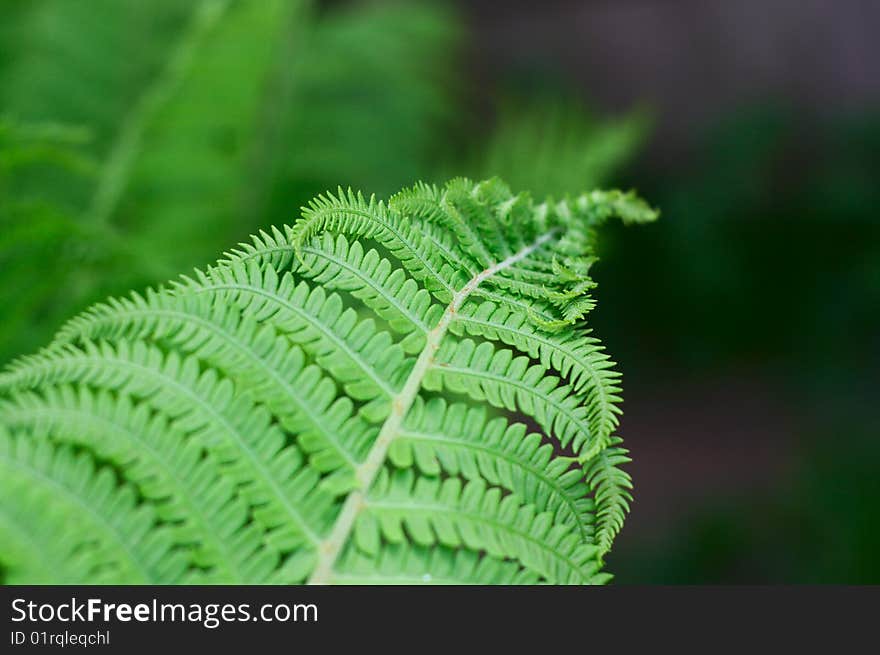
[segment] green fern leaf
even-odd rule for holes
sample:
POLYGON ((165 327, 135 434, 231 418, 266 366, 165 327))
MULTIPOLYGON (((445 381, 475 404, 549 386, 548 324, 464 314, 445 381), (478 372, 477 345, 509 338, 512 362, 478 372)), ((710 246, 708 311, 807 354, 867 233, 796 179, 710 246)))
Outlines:
POLYGON ((629 223, 653 220, 657 214, 632 194, 598 191, 569 199, 537 203, 496 180, 477 183, 458 178, 443 187, 419 185, 385 203, 347 190, 317 198, 294 225, 262 232, 211 266, 159 288, 102 303, 69 321, 42 352, 13 361, 0 376, 0 560, 6 581, 152 583, 606 583, 603 563, 632 501, 630 477, 619 467, 629 461, 617 435, 620 377, 584 321, 595 285, 590 277, 598 225, 614 215, 629 223))

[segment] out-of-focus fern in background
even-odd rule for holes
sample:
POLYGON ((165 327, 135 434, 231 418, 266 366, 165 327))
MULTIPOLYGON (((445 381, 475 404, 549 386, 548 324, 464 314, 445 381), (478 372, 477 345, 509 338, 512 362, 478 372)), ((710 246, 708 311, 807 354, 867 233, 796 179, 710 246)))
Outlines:
POLYGON ((506 115, 497 130, 483 128, 473 135, 463 118, 470 110, 459 59, 464 26, 459 15, 446 4, 413 2, 355 3, 329 8, 303 0, 200 0, 195 2, 123 0, 12 0, 0 9, 0 99, 4 233, 0 240, 0 292, 5 314, 0 323, 0 362, 32 350, 47 339, 66 316, 107 295, 145 286, 201 264, 260 228, 293 220, 304 201, 339 184, 386 193, 420 179, 438 179, 448 174, 505 175, 519 188, 560 195, 602 182, 631 152, 642 130, 635 120, 604 126, 579 110, 536 104, 529 111, 506 115))
POLYGON ((474 165, 483 176, 491 172, 509 180, 518 188, 529 189, 538 195, 566 196, 583 184, 600 186, 629 162, 648 132, 649 117, 641 112, 634 112, 612 121, 604 121, 592 115, 590 111, 575 100, 548 91, 536 99, 505 102, 501 109, 497 126, 486 143, 479 145, 474 165))

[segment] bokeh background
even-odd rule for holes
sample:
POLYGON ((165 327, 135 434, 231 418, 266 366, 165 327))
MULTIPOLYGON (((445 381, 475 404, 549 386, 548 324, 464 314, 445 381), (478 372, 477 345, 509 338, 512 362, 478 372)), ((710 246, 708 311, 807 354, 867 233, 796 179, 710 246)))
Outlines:
POLYGON ((621 432, 632 452, 637 502, 608 562, 620 583, 880 583, 880 39, 880 4, 871 0, 679 0, 400 2, 273 0, 5 0, 0 6, 0 364, 40 347, 66 318, 104 296, 154 284, 209 261, 257 229, 296 219, 297 208, 318 192, 343 184, 385 195, 419 179, 498 175, 537 195, 574 193, 601 184, 636 188, 664 213, 661 222, 635 230, 615 226, 606 232, 598 268, 599 304, 590 319, 624 372, 625 402, 621 432))

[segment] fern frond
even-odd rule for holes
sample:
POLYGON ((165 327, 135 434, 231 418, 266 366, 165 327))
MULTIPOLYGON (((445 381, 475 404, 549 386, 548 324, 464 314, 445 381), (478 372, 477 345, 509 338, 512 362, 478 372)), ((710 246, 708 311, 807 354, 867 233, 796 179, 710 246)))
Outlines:
POLYGON ((527 434, 527 427, 520 423, 510 424, 499 416, 489 420, 484 408, 471 408, 459 403, 448 406, 443 399, 434 398, 425 403, 416 403, 401 430, 400 437, 389 451, 389 460, 399 468, 417 467, 424 475, 437 476, 443 471, 452 476, 459 476, 469 481, 480 480, 530 499, 539 511, 553 511, 555 521, 576 528, 585 542, 591 542, 593 530, 593 501, 589 496, 575 459, 555 456, 553 445, 544 441, 538 433, 527 434))
POLYGON ((241 244, 239 248, 229 253, 229 260, 222 261, 221 266, 238 261, 245 263, 252 260, 269 262, 277 270, 293 265, 299 274, 309 278, 324 288, 348 291, 388 323, 390 328, 409 337, 401 344, 407 352, 418 352, 424 344, 420 339, 439 318, 443 306, 434 302, 431 295, 402 269, 398 268, 374 249, 365 251, 359 241, 350 242, 342 233, 333 238, 329 233, 322 236, 320 247, 306 246, 301 249, 302 265, 298 266, 292 261, 294 250, 292 231, 288 228, 286 235, 278 231, 271 236, 265 233, 255 238, 253 244, 241 244))
POLYGON ((617 427, 619 410, 617 404, 620 400, 619 374, 596 338, 589 336, 588 331, 573 331, 569 334, 542 331, 533 324, 526 315, 498 307, 489 301, 464 307, 451 330, 458 334, 468 333, 473 336, 483 337, 509 345, 537 360, 546 368, 558 371, 572 386, 574 392, 585 395, 591 432, 601 439, 607 439, 617 427))
MULTIPOLYGON (((458 206, 467 203, 469 193, 474 189, 474 185, 468 180, 462 178, 451 181, 443 191, 434 185, 419 184, 409 190, 403 191, 391 199, 390 206, 402 215, 416 217, 425 223, 436 225, 449 231, 458 247, 458 256, 470 264, 470 270, 479 270, 491 265, 493 254, 477 232, 491 230, 490 224, 492 219, 481 212, 477 221, 475 216, 464 217, 458 206)), ((499 252, 503 248, 497 242, 493 244, 499 252)))
MULTIPOLYGON (((392 329, 401 334, 411 335, 416 339, 428 332, 442 313, 442 306, 432 301, 431 294, 403 271, 373 249, 365 253, 360 243, 356 241, 349 245, 344 236, 340 235, 334 240, 325 234, 321 248, 304 248, 303 274, 322 286, 349 292, 387 322, 392 329)), ((424 344, 410 338, 402 342, 408 352, 418 352, 424 344)))
MULTIPOLYGON (((168 342, 216 367, 237 384, 248 389, 250 397, 266 406, 289 433, 297 435, 297 442, 309 456, 309 463, 321 473, 336 471, 333 481, 343 487, 350 482, 359 455, 364 453, 372 436, 370 427, 353 415, 353 405, 347 397, 337 397, 335 383, 323 374, 320 366, 308 365, 302 349, 279 336, 268 326, 261 326, 250 317, 242 316, 225 305, 212 303, 209 295, 184 295, 150 291, 143 297, 135 294, 129 299, 112 300, 109 304, 99 304, 61 329, 53 347, 62 347, 66 344, 102 340, 110 342, 133 338, 157 342, 168 342)), ((324 479, 323 486, 329 486, 331 479, 324 479)))
POLYGON ((193 357, 182 358, 173 353, 167 357, 158 349, 138 341, 132 346, 124 340, 114 348, 106 343, 98 345, 86 342, 82 348, 67 346, 53 352, 22 359, 0 376, 0 390, 44 389, 51 386, 77 383, 142 398, 156 411, 161 412, 215 456, 223 464, 225 473, 239 486, 254 509, 253 517, 264 529, 273 531, 269 540, 280 547, 292 548, 316 544, 332 510, 332 499, 316 487, 320 476, 304 464, 302 455, 294 445, 287 445, 283 433, 273 424, 271 415, 262 406, 254 405, 247 394, 236 394, 233 383, 220 377, 214 368, 200 374, 198 361, 193 357), (294 503, 291 498, 308 498, 307 502, 294 503))
POLYGON ((496 180, 476 183, 460 178, 441 188, 420 185, 385 203, 349 191, 317 200, 297 224, 263 232, 213 265, 160 288, 101 303, 67 323, 43 352, 14 361, 0 378, 0 488, 0 558, 13 580, 79 580, 163 582, 603 583, 603 561, 629 509, 631 482, 620 466, 629 461, 616 436, 620 381, 601 345, 581 320, 591 301, 596 226, 615 214, 631 223, 656 217, 653 211, 629 193, 595 192, 567 200, 536 203, 496 180), (45 544, 45 560, 33 557, 31 547, 54 533, 63 544, 45 544), (32 524, 7 500, 23 494, 32 524), (77 503, 91 512, 89 522, 70 523, 77 503))
POLYGON ((594 495, 598 509, 596 513, 596 535, 601 557, 609 551, 615 537, 621 528, 632 501, 632 482, 630 476, 620 466, 631 461, 627 450, 619 447, 620 438, 613 438, 608 447, 585 464, 586 479, 594 495))
POLYGON ((339 584, 421 585, 425 584, 448 585, 513 585, 536 584, 541 580, 538 574, 509 561, 463 549, 452 549, 441 546, 421 547, 408 544, 392 544, 386 546, 375 556, 367 555, 355 548, 349 548, 340 559, 338 570, 333 577, 333 582, 339 584))
POLYGON ((358 400, 368 400, 380 395, 390 398, 395 395, 400 377, 404 375, 404 353, 388 333, 378 331, 373 320, 359 321, 353 308, 345 308, 341 297, 337 294, 327 294, 321 286, 312 288, 304 281, 297 283, 289 272, 279 278, 273 266, 261 267, 253 262, 248 265, 235 264, 209 269, 206 275, 198 274, 198 282, 176 285, 176 294, 215 295, 214 302, 238 304, 242 312, 258 321, 270 324, 281 333, 288 335, 314 356, 319 363, 345 385, 347 394, 358 400))
POLYGON ((326 232, 334 232, 380 242, 417 279, 424 282, 431 291, 440 291, 440 299, 448 301, 455 286, 455 271, 450 267, 430 248, 412 222, 408 221, 401 215, 373 197, 366 201, 362 195, 340 189, 336 196, 328 193, 315 199, 303 211, 303 217, 294 227, 291 236, 293 246, 298 252, 315 235, 326 232))
MULTIPOLYGON (((4 499, 13 499, 49 522, 54 522, 58 532, 65 535, 67 543, 75 543, 88 552, 90 557, 79 563, 83 570, 80 584, 85 583, 90 575, 141 584, 164 584, 183 581, 187 571, 185 558, 174 550, 170 530, 158 524, 153 506, 138 501, 136 491, 130 486, 117 487, 115 477, 109 469, 98 470, 88 455, 76 455, 70 448, 55 448, 48 441, 30 438, 0 435, 0 485, 4 499), (100 571, 105 567, 113 567, 111 572, 100 571), (48 512, 40 506, 52 508, 48 512)), ((30 539, 38 538, 36 532, 30 532, 30 539)))
POLYGON ((596 549, 584 543, 572 532, 555 525, 550 514, 536 512, 533 506, 524 504, 515 494, 503 495, 498 488, 490 487, 481 479, 464 484, 457 478, 417 477, 409 471, 399 471, 392 475, 382 474, 366 499, 366 509, 359 517, 353 535, 354 543, 367 554, 376 554, 381 546, 380 535, 393 544, 411 541, 420 546, 442 545, 449 548, 466 547, 475 551, 483 551, 494 557, 516 560, 551 583, 574 584, 591 583, 599 565, 595 557, 596 549))
POLYGON ((248 581, 269 581, 278 563, 278 553, 264 543, 261 532, 253 526, 246 526, 247 506, 224 476, 218 463, 161 416, 152 416, 147 405, 137 403, 127 396, 116 397, 107 391, 93 392, 84 387, 77 390, 68 386, 47 389, 44 397, 35 393, 22 394, 0 405, 0 419, 13 429, 33 434, 45 434, 59 443, 88 448, 100 458, 125 471, 144 496, 154 502, 157 518, 172 525, 175 545, 187 550, 191 565, 213 572, 219 580, 248 581))
POLYGON ((424 385, 427 390, 446 390, 466 394, 475 400, 488 402, 493 406, 514 412, 520 411, 536 420, 546 434, 556 439, 562 448, 570 448, 584 461, 606 446, 605 442, 591 432, 587 419, 588 412, 568 385, 563 385, 558 377, 547 374, 547 368, 538 364, 532 365, 526 356, 516 357, 510 349, 496 349, 489 341, 476 345, 471 339, 465 339, 454 346, 447 346, 439 353, 437 366, 425 377, 424 385))

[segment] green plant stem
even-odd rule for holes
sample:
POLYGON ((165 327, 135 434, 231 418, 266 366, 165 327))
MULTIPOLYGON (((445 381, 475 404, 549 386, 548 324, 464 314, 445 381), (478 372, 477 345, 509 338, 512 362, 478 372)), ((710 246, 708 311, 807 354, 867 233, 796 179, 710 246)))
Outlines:
POLYGON ((548 242, 556 235, 556 230, 551 230, 517 253, 477 274, 455 294, 435 327, 428 333, 426 343, 419 356, 402 389, 392 400, 391 410, 366 458, 356 471, 357 487, 350 492, 328 538, 319 544, 318 562, 307 584, 328 584, 331 580, 335 563, 350 535, 358 515, 366 505, 366 494, 385 462, 390 445, 399 436, 401 424, 419 392, 425 376, 434 363, 436 354, 452 322, 467 299, 485 280, 524 259, 548 242))

